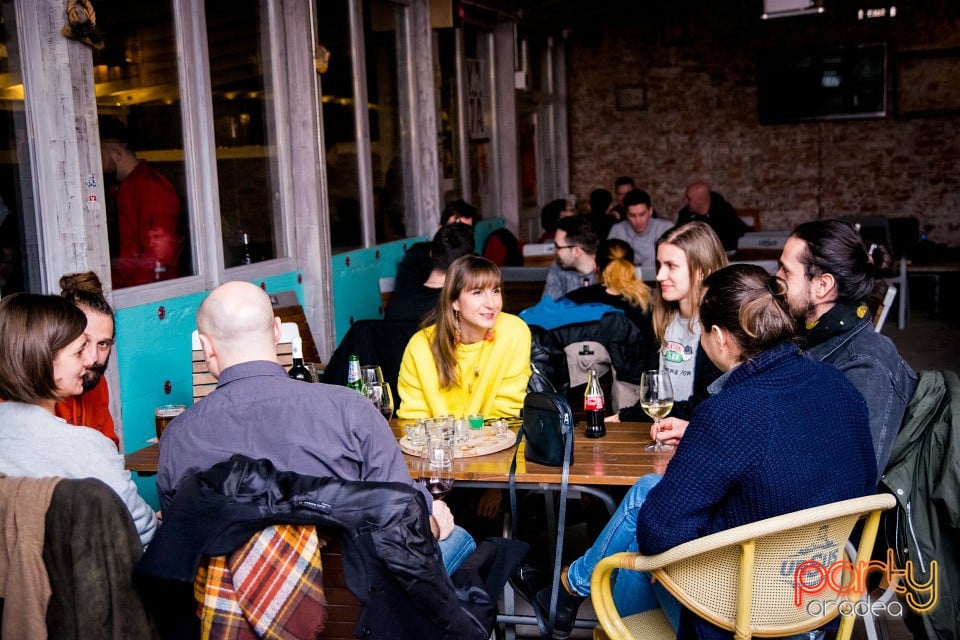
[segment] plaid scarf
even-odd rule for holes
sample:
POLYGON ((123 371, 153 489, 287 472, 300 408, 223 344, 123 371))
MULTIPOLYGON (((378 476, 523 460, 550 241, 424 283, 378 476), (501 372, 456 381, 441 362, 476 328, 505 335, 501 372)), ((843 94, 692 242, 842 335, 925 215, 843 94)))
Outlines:
POLYGON ((227 556, 210 557, 206 565, 199 568, 194 584, 194 593, 201 622, 201 637, 205 639, 242 640, 264 638, 279 640, 287 638, 315 638, 323 631, 327 614, 323 590, 320 551, 322 545, 314 526, 279 525, 269 527, 256 534, 244 545, 227 556))

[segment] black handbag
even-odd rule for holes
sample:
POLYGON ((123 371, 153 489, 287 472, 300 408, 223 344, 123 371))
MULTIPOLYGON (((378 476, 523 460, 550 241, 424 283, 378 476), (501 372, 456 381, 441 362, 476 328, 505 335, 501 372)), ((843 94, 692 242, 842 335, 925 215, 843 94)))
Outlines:
MULTIPOLYGON (((565 522, 569 469, 573 461, 574 423, 572 410, 566 398, 554 391, 528 393, 525 397, 522 413, 522 424, 517 437, 517 444, 526 435, 525 459, 529 462, 555 467, 562 466, 561 482, 559 494, 559 509, 558 522, 565 522)), ((551 637, 557 603, 565 527, 560 527, 558 533, 549 610, 551 614, 549 620, 541 619, 538 607, 534 605, 533 609, 537 616, 538 627, 542 638, 551 637)), ((515 537, 517 521, 517 505, 515 475, 518 450, 514 452, 509 474, 509 485, 511 516, 511 537, 515 537)))
POLYGON ((525 397, 522 415, 521 435, 525 436, 527 440, 525 455, 527 461, 554 467, 572 463, 573 417, 571 407, 563 395, 550 391, 529 393, 525 397), (565 452, 567 443, 571 445, 568 460, 565 452))

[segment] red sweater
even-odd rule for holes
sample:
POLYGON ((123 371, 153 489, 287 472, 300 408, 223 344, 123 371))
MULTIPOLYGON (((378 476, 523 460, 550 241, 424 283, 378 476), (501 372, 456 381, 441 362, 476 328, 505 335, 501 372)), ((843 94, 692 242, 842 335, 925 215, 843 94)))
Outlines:
POLYGON ((119 439, 116 434, 113 420, 109 410, 109 391, 105 378, 101 378, 97 386, 93 389, 78 396, 68 398, 57 403, 55 407, 55 414, 72 425, 93 428, 112 440, 119 447, 119 439))
POLYGON ((179 198, 174 188, 166 178, 140 160, 136 167, 115 189, 118 220, 119 245, 118 256, 113 265, 113 288, 125 287, 178 277, 178 264, 181 241, 178 229, 180 210, 179 198))

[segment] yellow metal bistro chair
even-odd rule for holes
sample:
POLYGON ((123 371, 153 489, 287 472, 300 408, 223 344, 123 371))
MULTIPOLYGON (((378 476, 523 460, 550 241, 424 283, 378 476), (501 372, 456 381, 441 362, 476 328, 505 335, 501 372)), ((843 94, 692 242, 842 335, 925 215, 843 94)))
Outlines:
MULTIPOLYGON (((684 543, 655 556, 621 552, 599 562, 591 577, 592 604, 602 628, 595 629, 594 638, 630 639, 673 638, 677 635, 660 609, 621 618, 613 604, 611 576, 614 570, 648 571, 688 610, 722 628, 732 631, 737 640, 759 637, 783 637, 817 629, 837 616, 839 602, 857 603, 862 596, 864 567, 858 561, 851 570, 831 572, 835 562, 848 559, 844 547, 857 520, 866 517, 856 557, 870 559, 882 512, 896 505, 891 494, 880 494, 828 504, 755 522, 684 543), (819 562, 803 572, 799 605, 795 601, 795 573, 798 566, 807 561, 819 562)), ((836 640, 849 640, 854 620, 852 615, 843 616, 836 640)))

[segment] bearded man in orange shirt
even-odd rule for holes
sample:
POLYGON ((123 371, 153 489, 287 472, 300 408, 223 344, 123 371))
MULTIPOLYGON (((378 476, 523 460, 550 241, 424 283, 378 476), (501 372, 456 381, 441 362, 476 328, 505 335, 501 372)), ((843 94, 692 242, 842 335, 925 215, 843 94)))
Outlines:
POLYGON ((85 349, 95 353, 95 361, 85 372, 83 378, 83 391, 81 395, 64 399, 56 404, 55 411, 57 416, 76 426, 84 426, 95 429, 111 439, 119 449, 119 440, 109 408, 109 391, 104 375, 114 342, 114 323, 113 310, 104 297, 101 282, 94 272, 64 275, 60 280, 61 296, 78 307, 88 317, 85 332, 87 340, 85 349))

